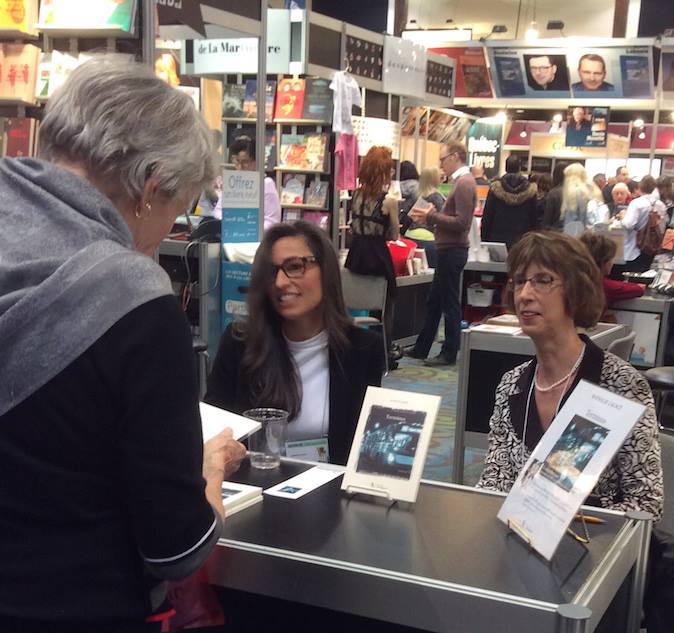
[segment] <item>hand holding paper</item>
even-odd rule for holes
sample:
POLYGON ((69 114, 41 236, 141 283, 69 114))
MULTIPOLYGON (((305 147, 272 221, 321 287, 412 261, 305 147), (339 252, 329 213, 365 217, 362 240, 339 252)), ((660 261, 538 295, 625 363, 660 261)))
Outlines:
POLYGON ((409 217, 415 222, 419 224, 426 224, 428 214, 433 210, 433 205, 429 202, 420 197, 417 200, 412 208, 408 213, 409 217))

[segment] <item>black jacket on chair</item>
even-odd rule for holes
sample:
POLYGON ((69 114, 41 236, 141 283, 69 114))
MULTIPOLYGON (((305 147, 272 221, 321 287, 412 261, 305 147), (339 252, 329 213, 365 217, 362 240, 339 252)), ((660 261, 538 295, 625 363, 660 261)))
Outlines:
MULTIPOLYGON (((353 326, 347 332, 350 344, 347 350, 339 357, 331 350, 329 356, 330 381, 329 386, 329 416, 328 439, 330 463, 346 464, 356 428, 364 396, 368 386, 380 386, 384 368, 383 345, 380 334, 353 326)), ((248 384, 242 375, 241 364, 245 348, 245 342, 233 336, 231 324, 223 334, 211 373, 208 378, 207 391, 204 400, 210 404, 238 413, 264 404, 253 400, 248 384)))
POLYGON ((491 185, 484 207, 481 226, 481 236, 483 241, 494 242, 505 242, 509 249, 524 233, 537 229, 537 186, 522 175, 508 173, 491 185))

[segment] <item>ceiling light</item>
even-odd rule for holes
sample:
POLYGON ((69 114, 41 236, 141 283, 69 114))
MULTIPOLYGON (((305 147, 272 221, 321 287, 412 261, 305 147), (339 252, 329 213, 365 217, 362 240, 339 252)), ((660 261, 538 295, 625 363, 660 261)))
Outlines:
POLYGON ((643 131, 638 134, 638 138, 642 140, 646 138, 646 134, 643 131))
POLYGON ((633 121, 633 126, 636 128, 643 128, 644 126, 644 121, 642 118, 638 118, 633 121))
POLYGON ((485 42, 491 35, 495 34, 499 34, 506 33, 508 29, 506 25, 505 25, 499 24, 501 25, 494 25, 490 33, 480 38, 480 41, 485 42))
POLYGON ((535 40, 539 38, 539 32, 537 29, 536 21, 532 21, 530 27, 526 31, 524 36, 526 40, 535 40))
POLYGON ((553 117, 552 121, 553 120, 556 123, 560 123, 563 119, 563 117, 561 113, 556 113, 553 117))
POLYGON ((528 135, 528 134, 525 128, 524 130, 521 131, 519 136, 522 138, 526 138, 528 135))
POLYGON ((507 120, 507 116, 505 111, 499 111, 495 116, 494 118, 499 122, 504 122, 507 120))
POLYGON ((559 20, 549 20, 546 26, 547 31, 548 30, 558 30, 562 31, 565 27, 565 23, 563 21, 559 20))
POLYGON ((670 117, 674 122, 674 111, 670 113, 670 117))

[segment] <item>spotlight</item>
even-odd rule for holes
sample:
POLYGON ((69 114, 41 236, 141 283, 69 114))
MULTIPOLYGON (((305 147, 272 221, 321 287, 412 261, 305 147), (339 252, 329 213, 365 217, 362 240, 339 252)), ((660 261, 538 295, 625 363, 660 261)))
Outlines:
POLYGON ((521 137, 519 138, 525 138, 529 135, 528 134, 525 128, 524 130, 521 131, 519 136, 521 137))
POLYGON ((563 117, 561 113, 556 113, 553 117, 553 122, 558 123, 560 123, 563 119, 563 117))
POLYGON ((565 24, 563 21, 559 20, 549 20, 546 26, 547 31, 548 30, 559 30, 562 35, 564 35, 563 32, 564 27, 565 29, 565 24))
POLYGON ((530 27, 526 31, 524 36, 526 40, 535 40, 539 38, 539 33, 536 22, 532 20, 530 27))
POLYGON ((485 42, 491 35, 495 34, 499 34, 506 33, 508 29, 506 25, 494 25, 490 33, 480 38, 480 41, 485 42))
POLYGON ((670 117, 674 122, 674 111, 670 113, 670 117))
POLYGON ((638 134, 638 138, 642 140, 646 138, 646 134, 643 131, 638 134))
POLYGON ((644 127, 644 121, 642 118, 638 118, 633 121, 633 125, 634 127, 639 129, 644 127))
POLYGON ((494 119, 501 123, 505 122, 507 120, 507 116, 505 111, 500 111, 495 115, 494 119))

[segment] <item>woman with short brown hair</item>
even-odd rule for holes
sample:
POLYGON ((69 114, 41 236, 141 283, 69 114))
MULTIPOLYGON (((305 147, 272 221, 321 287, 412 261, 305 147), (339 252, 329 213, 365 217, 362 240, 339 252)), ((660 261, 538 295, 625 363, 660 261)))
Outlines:
POLYGON ((663 486, 658 429, 653 399, 648 383, 631 365, 598 347, 585 335, 577 333, 576 327, 588 328, 596 324, 604 305, 600 271, 580 241, 562 233, 546 231, 528 233, 513 247, 508 258, 512 306, 519 319, 523 332, 532 338, 535 348, 535 358, 504 374, 497 388, 493 413, 490 421, 489 446, 478 487, 508 492, 534 448, 578 382, 583 379, 645 405, 646 411, 600 479, 593 493, 595 503, 616 510, 642 510, 651 512, 657 520, 663 511, 663 486))

